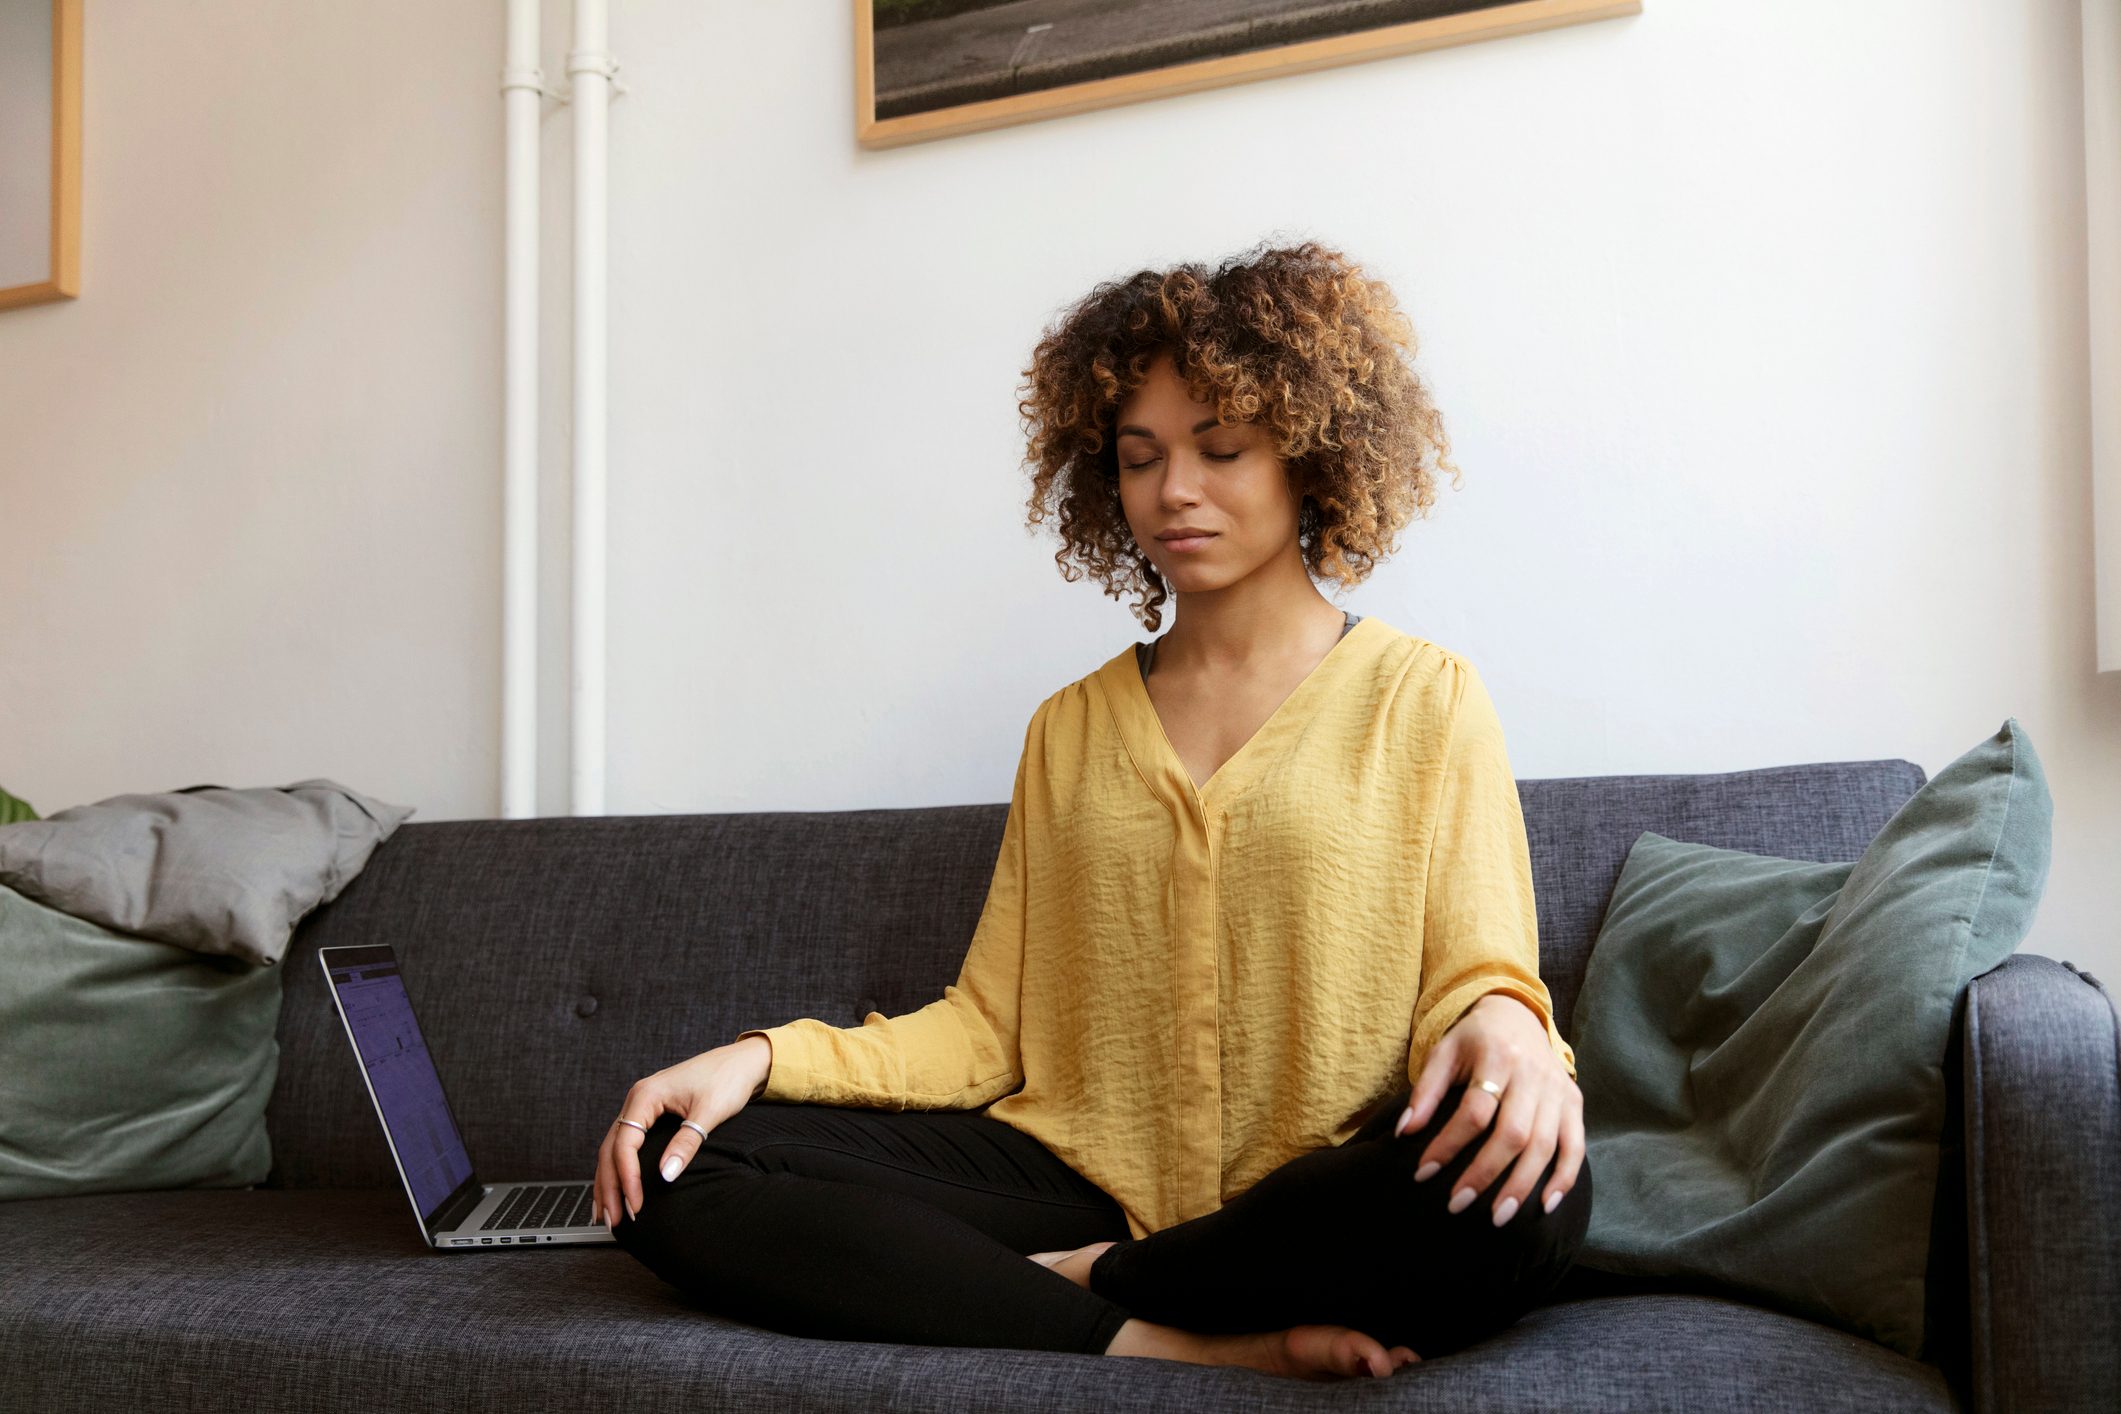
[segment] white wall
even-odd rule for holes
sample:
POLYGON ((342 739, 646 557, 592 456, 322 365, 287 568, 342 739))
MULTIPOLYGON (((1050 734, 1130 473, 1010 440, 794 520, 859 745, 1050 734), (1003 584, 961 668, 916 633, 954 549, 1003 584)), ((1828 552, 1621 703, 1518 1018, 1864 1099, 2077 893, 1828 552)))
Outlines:
MULTIPOLYGON (((1030 708, 1142 635, 1121 604, 1057 577, 1050 538, 1025 531, 1016 384, 1041 327, 1098 279, 1278 236, 1335 243, 1391 281, 1412 313, 1465 481, 1346 604, 1470 655, 1494 689, 1520 777, 1695 770, 1901 756, 1936 772, 2015 714, 2038 748, 2056 794, 2056 861, 2032 950, 2121 971, 2121 789, 2121 682, 2093 666, 2081 68, 2075 2, 1647 0, 1641 16, 1202 93, 876 153, 853 145, 850 16, 841 1, 622 0, 611 19, 625 94, 613 106, 610 813, 884 806, 1003 800, 1030 708)), ((84 298, 0 314, 0 780, 47 811, 122 791, 330 776, 445 819, 498 813, 502 6, 100 3, 87 9, 84 298)), ((567 110, 547 104, 545 810, 565 806, 567 110)), ((547 79, 563 83, 569 7, 547 7, 547 79)))

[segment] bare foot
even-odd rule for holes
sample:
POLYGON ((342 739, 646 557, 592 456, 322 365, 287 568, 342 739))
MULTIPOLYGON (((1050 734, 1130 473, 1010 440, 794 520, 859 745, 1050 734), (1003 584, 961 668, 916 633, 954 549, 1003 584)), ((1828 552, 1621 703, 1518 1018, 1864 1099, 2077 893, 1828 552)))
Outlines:
MULTIPOLYGON (((1268 1362, 1254 1367, 1271 1372, 1311 1379, 1332 1379, 1350 1376, 1387 1376, 1406 1364, 1417 1362, 1420 1356, 1407 1346, 1386 1347, 1360 1330, 1329 1324, 1308 1324, 1265 1334, 1268 1362)), ((1257 1337, 1234 1337, 1240 1340, 1257 1337)))
POLYGON ((1280 1331, 1229 1335, 1206 1335, 1130 1318, 1107 1348, 1105 1354, 1148 1356, 1207 1364, 1241 1365, 1275 1374, 1317 1381, 1366 1376, 1385 1376, 1421 1358, 1407 1346, 1386 1347, 1360 1330, 1332 1324, 1303 1324, 1280 1331))
POLYGON ((1049 1267, 1085 1289, 1089 1289, 1089 1268, 1103 1251, 1116 1244, 1112 1241, 1103 1241, 1075 1249, 1029 1254, 1031 1259, 1049 1267))

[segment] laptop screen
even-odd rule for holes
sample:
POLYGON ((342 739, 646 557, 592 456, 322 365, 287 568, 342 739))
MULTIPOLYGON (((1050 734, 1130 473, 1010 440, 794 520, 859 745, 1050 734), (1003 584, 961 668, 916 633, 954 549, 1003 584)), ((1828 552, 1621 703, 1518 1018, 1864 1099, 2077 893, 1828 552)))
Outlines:
POLYGON ((401 1167, 422 1217, 431 1223, 442 1206, 471 1175, 471 1162, 411 1007, 392 947, 384 945, 320 949, 333 987, 401 1167))

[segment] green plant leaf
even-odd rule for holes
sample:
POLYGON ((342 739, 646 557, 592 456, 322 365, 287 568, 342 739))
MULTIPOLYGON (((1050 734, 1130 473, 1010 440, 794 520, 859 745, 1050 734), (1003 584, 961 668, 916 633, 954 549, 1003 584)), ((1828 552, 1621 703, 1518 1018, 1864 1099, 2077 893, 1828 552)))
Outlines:
POLYGON ((0 788, 0 825, 25 821, 32 821, 40 818, 28 802, 21 800, 0 788))

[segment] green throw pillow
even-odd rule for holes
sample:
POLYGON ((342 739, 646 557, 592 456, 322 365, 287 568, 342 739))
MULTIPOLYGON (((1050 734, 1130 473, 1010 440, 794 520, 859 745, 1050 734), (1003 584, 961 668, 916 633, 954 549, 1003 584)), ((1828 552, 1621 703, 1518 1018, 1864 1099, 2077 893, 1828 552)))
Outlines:
POLYGON ((1796 861, 1641 834, 1630 850, 1593 950, 1573 1019, 1588 1155, 1598 1188, 1579 1264, 1598 1271, 1657 1278, 1795 1312, 1923 1359, 1925 1277, 1946 1096, 1943 1068, 1955 1002, 1970 980, 2007 960, 2029 931, 2048 875, 2052 802, 2032 743, 2014 718, 1911 795, 1853 864, 1796 861))
POLYGON ((279 1066, 276 1032, 282 997, 280 969, 115 932, 56 910, 0 884, 0 1200, 116 1191, 245 1187, 262 1182, 271 1167, 265 1112, 279 1066))

